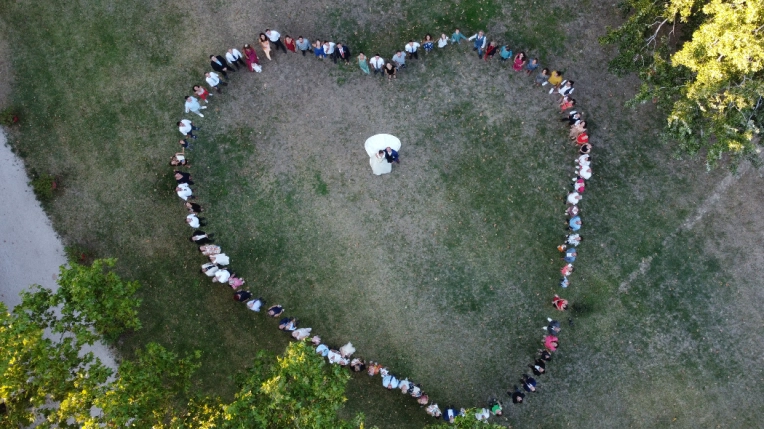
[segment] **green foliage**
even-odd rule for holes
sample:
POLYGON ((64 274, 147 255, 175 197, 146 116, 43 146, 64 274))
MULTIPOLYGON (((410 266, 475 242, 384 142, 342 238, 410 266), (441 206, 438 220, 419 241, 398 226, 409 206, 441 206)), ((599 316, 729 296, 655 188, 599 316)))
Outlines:
POLYGON ((14 109, 9 107, 4 109, 0 113, 0 125, 6 126, 10 126, 16 124, 19 120, 18 115, 14 109))
POLYGON ((358 415, 353 422, 343 421, 337 417, 337 412, 345 401, 345 388, 350 376, 347 370, 337 365, 329 365, 304 342, 289 344, 284 356, 274 358, 263 352, 259 353, 234 402, 225 407, 225 428, 246 428, 257 427, 280 428, 307 427, 314 428, 352 428, 362 426, 362 416, 358 415))
POLYGON ((136 313, 141 301, 133 295, 140 286, 138 282, 126 282, 109 269, 116 263, 116 259, 97 259, 89 267, 72 262, 70 267, 61 266, 58 280, 59 288, 55 293, 36 285, 31 288, 32 292, 22 292, 24 299, 28 304, 31 316, 37 318, 42 325, 51 328, 53 332, 62 334, 71 332, 81 338, 90 338, 84 342, 93 343, 95 336, 91 329, 112 342, 126 330, 135 330, 142 327, 136 313), (60 306, 60 314, 56 314, 53 309, 60 306))
POLYGON ((200 367, 199 360, 201 353, 197 351, 191 356, 179 359, 177 355, 154 343, 149 343, 143 351, 139 352, 136 361, 125 361, 120 365, 117 373, 119 377, 110 385, 108 389, 94 401, 94 405, 104 410, 100 416, 87 419, 85 427, 96 427, 100 424, 108 424, 121 427, 129 424, 135 427, 150 427, 169 420, 178 413, 173 402, 178 395, 187 393, 191 385, 191 376, 200 367))
POLYGON ((40 201, 48 201, 53 198, 54 194, 55 184, 55 177, 49 174, 43 174, 41 175, 37 175, 33 178, 31 182, 33 190, 36 195, 40 201))
POLYGON ((10 315, 4 305, 0 302, 0 398, 4 398, 7 405, 7 414, 0 417, 0 427, 25 427, 37 420, 45 420, 38 428, 58 423, 62 428, 70 416, 71 404, 77 403, 81 410, 89 411, 94 394, 112 373, 91 353, 82 353, 82 347, 85 343, 77 336, 61 336, 56 339, 46 338, 43 334, 47 326, 39 324, 40 318, 30 314, 37 306, 31 305, 28 296, 10 315), (59 402, 64 405, 59 409, 42 406, 50 402, 59 402))
POLYGON ((667 3, 643 0, 627 0, 623 9, 631 14, 622 26, 608 32, 600 42, 616 45, 618 53, 609 64, 610 70, 618 74, 638 72, 643 84, 631 104, 651 101, 657 104, 666 115, 665 137, 678 142, 680 151, 693 155, 705 151, 708 165, 713 167, 726 153, 738 158, 754 154, 764 115, 764 5, 763 1, 673 0, 667 3))

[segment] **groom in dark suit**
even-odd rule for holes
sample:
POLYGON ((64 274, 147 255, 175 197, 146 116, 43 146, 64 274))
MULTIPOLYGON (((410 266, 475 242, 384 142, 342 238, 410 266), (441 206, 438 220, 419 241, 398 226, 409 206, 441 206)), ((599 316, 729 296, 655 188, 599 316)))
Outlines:
POLYGON ((385 151, 385 159, 386 159, 388 163, 399 163, 399 156, 398 152, 394 150, 389 147, 387 147, 385 151))

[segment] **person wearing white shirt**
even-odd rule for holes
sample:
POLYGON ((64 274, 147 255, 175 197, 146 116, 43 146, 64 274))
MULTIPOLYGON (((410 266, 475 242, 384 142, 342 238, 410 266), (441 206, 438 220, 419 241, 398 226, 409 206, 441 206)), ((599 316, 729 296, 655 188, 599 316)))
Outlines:
POLYGON ((229 265, 230 261, 230 258, 224 253, 218 253, 220 254, 210 255, 209 254, 209 258, 211 262, 217 264, 215 265, 224 266, 229 265))
POLYGON ((244 63, 243 57, 240 51, 235 48, 231 48, 226 52, 225 56, 226 60, 231 66, 237 70, 239 69, 239 66, 246 66, 245 61, 244 63))
POLYGON ((483 31, 479 31, 479 32, 468 38, 468 41, 474 41, 473 51, 477 51, 479 59, 482 59, 484 50, 487 44, 487 38, 483 31))
POLYGON ((284 53, 288 53, 287 52, 286 48, 280 38, 281 37, 280 33, 275 30, 266 29, 265 33, 269 40, 276 46, 277 51, 280 47, 284 53))
POLYGON ((259 299, 252 300, 247 302, 246 304, 247 308, 253 311, 258 312, 259 312, 261 308, 263 303, 262 298, 257 298, 259 299))
POLYGON ((329 58, 334 58, 335 46, 337 45, 333 42, 332 42, 325 40, 322 46, 323 46, 324 53, 325 55, 331 57, 329 58))
POLYGON ((195 229, 196 229, 205 224, 202 219, 198 218, 194 213, 187 215, 186 220, 187 224, 191 227, 195 229))
POLYGON ((193 193, 191 189, 188 184, 184 183, 180 183, 176 188, 176 192, 179 197, 185 201, 186 201, 190 198, 194 198, 193 193))
POLYGON ((405 52, 409 55, 409 59, 418 59, 418 54, 417 49, 421 46, 419 43, 412 40, 408 40, 410 41, 405 45, 405 52))
POLYGON ((185 113, 193 112, 201 117, 205 117, 200 111, 200 109, 206 109, 206 106, 201 106, 196 98, 192 96, 186 96, 185 101, 185 113))
POLYGON ((381 72, 384 77, 384 72, 383 70, 385 63, 384 59, 379 56, 381 55, 377 54, 369 60, 369 62, 371 66, 374 71, 374 75, 381 72))
POLYGON ((183 119, 177 123, 178 128, 180 133, 185 136, 195 139, 198 138, 191 132, 194 130, 199 130, 200 128, 194 126, 191 120, 183 119))
POLYGON ((214 277, 213 282, 226 283, 230 277, 230 273, 228 270, 224 269, 220 269, 214 273, 214 277))
POLYGON ((223 93, 219 86, 227 86, 227 83, 220 80, 218 74, 214 72, 206 72, 205 75, 205 79, 208 84, 211 88, 216 90, 219 93, 223 93))
POLYGON ((443 48, 447 46, 449 41, 449 40, 446 34, 444 33, 443 32, 438 40, 438 48, 443 48))
POLYGON ((209 277, 213 277, 215 274, 219 269, 215 264, 211 263, 206 263, 201 266, 201 272, 208 276, 209 277))

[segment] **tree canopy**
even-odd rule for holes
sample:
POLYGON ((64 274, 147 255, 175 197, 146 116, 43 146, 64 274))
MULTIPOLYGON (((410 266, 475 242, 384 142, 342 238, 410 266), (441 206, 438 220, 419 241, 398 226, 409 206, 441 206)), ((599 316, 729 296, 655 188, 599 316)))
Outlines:
POLYGON ((705 153, 708 167, 714 166, 728 154, 735 161, 756 154, 764 113, 764 0, 670 0, 666 2, 651 0, 626 0, 622 6, 628 17, 624 24, 609 31, 600 41, 617 46, 618 53, 609 63, 610 70, 619 74, 637 72, 642 82, 639 91, 631 101, 631 105, 651 101, 666 114, 665 138, 678 142, 680 153, 692 154, 705 153))

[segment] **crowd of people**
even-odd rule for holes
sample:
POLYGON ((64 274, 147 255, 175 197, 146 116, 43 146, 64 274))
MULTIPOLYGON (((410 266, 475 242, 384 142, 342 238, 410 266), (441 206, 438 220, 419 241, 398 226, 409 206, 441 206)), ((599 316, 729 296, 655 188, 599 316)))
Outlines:
MULTIPOLYGON (((579 233, 582 226, 580 203, 588 180, 592 177, 591 150, 586 123, 573 98, 574 81, 564 79, 561 72, 540 67, 538 58, 530 58, 522 51, 515 53, 507 46, 490 40, 482 30, 468 37, 457 28, 450 37, 443 33, 436 41, 429 33, 420 41, 409 40, 401 51, 396 51, 387 62, 377 53, 369 60, 362 51, 356 56, 361 72, 386 75, 390 80, 396 79, 399 71, 406 68, 408 61, 418 61, 420 48, 427 55, 435 49, 445 49, 452 44, 469 43, 480 61, 490 61, 498 54, 501 62, 510 61, 513 71, 533 77, 532 86, 543 88, 553 95, 563 117, 561 121, 569 127, 569 137, 577 149, 572 187, 566 198, 566 228, 569 232, 558 249, 563 254, 560 285, 562 289, 568 288, 582 238, 579 233)), ((187 210, 186 223, 194 230, 190 238, 206 261, 199 270, 213 282, 228 285, 233 290, 233 300, 244 303, 250 311, 260 312, 267 302, 261 297, 256 298, 244 286, 246 282, 231 267, 231 260, 215 242, 214 235, 199 229, 206 225, 201 205, 194 201, 193 182, 186 153, 200 128, 187 118, 176 123, 183 138, 179 140, 181 151, 174 154, 170 161, 177 186, 175 190, 187 210)), ((348 367, 355 372, 365 372, 370 376, 379 376, 383 387, 413 397, 429 415, 451 422, 465 414, 464 408, 449 406, 442 408, 431 399, 420 384, 398 375, 380 363, 353 356, 356 351, 351 342, 339 347, 328 346, 308 327, 300 327, 297 318, 286 317, 283 305, 275 304, 267 308, 266 315, 279 319, 278 329, 288 333, 297 341, 309 340, 319 355, 327 359, 329 363, 348 367)), ((224 55, 209 56, 211 70, 203 74, 208 88, 198 84, 193 85, 191 95, 184 96, 186 113, 194 113, 201 118, 214 92, 221 95, 230 81, 230 75, 241 70, 261 73, 262 69, 257 51, 250 44, 244 44, 241 51, 235 48, 228 49, 224 55)), ((312 43, 301 35, 295 39, 272 29, 267 29, 259 35, 257 45, 268 60, 281 49, 283 54, 298 53, 305 57, 310 52, 319 60, 330 58, 335 64, 339 61, 349 65, 351 56, 349 47, 343 43, 317 40, 312 43)), ((524 374, 507 394, 513 404, 524 403, 527 394, 539 392, 537 377, 546 374, 548 363, 559 346, 560 322, 552 318, 547 318, 537 355, 528 367, 532 375, 524 374)), ((502 400, 492 397, 474 416, 479 422, 502 414, 502 400)), ((555 294, 551 301, 553 309, 564 313, 569 307, 569 301, 555 294)))

